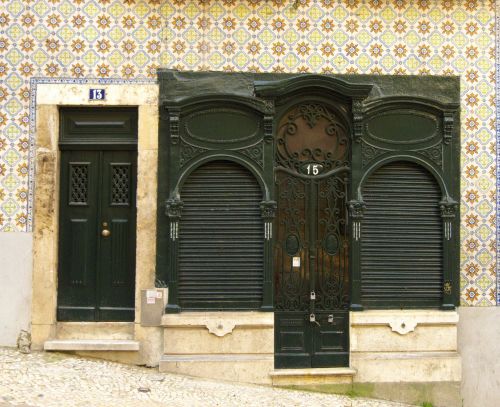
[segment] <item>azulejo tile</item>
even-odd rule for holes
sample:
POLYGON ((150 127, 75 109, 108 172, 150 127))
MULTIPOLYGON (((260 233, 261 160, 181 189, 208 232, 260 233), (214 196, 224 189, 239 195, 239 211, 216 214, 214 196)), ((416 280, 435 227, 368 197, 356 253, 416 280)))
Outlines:
POLYGON ((419 75, 460 75, 462 94, 462 229, 467 232, 462 236, 462 303, 470 305, 491 305, 500 302, 500 278, 497 286, 484 283, 496 277, 498 248, 491 244, 500 234, 496 220, 500 186, 496 179, 500 167, 496 145, 500 140, 497 122, 500 116, 498 99, 500 79, 495 58, 500 58, 500 15, 498 2, 486 0, 465 1, 341 0, 240 0, 121 0, 35 0, 30 2, 17 0, 0 0, 0 41, 8 43, 0 53, 0 149, 5 144, 0 154, 0 209, 0 225, 1 231, 30 231, 32 227, 32 206, 34 174, 34 121, 36 86, 39 81, 76 81, 109 80, 118 83, 155 79, 157 67, 198 70, 342 73, 419 75), (467 276, 466 268, 475 265, 473 278, 467 276), (6 152, 16 150, 20 158, 6 152))

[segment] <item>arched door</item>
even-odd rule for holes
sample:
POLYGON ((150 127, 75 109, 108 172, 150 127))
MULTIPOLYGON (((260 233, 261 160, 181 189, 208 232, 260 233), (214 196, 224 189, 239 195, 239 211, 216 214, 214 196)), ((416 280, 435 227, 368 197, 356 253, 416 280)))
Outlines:
POLYGON ((275 163, 276 196, 278 205, 275 226, 276 233, 274 258, 275 296, 275 367, 280 368, 349 366, 348 314, 349 298, 347 205, 350 145, 347 128, 333 111, 325 105, 314 103, 305 103, 291 108, 280 122, 277 131, 275 163))

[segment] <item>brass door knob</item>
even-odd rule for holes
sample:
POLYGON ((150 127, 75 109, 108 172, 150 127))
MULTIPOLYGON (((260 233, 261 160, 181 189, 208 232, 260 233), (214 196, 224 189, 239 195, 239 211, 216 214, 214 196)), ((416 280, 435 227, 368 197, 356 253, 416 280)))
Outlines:
POLYGON ((103 230, 101 231, 101 235, 104 237, 109 237, 111 234, 110 230, 106 229, 108 228, 108 223, 106 222, 104 222, 102 226, 103 226, 103 230))

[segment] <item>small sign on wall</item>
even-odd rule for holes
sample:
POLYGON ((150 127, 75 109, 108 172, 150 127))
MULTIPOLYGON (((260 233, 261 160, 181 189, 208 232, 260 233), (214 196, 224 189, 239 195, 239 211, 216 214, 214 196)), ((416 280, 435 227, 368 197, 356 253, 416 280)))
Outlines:
POLYGON ((95 89, 91 88, 89 91, 89 100, 105 101, 106 97, 105 89, 95 89))

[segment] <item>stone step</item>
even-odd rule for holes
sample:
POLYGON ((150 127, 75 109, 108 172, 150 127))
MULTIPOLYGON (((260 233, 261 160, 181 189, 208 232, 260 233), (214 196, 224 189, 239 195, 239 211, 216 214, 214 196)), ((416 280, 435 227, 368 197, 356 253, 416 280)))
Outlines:
POLYGON ((342 368, 314 368, 292 369, 277 369, 273 370, 268 374, 270 375, 274 386, 284 386, 328 384, 352 384, 353 380, 353 376, 357 373, 356 369, 344 367, 342 368))
POLYGON ((110 340, 130 340, 134 339, 134 322, 58 322, 56 326, 56 333, 53 339, 62 340, 85 340, 90 339, 95 340, 99 339, 110 340))
POLYGON ((49 340, 44 343, 44 350, 49 351, 139 351, 140 345, 138 341, 117 339, 66 339, 64 340, 49 340))

